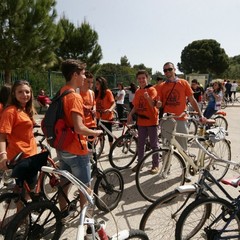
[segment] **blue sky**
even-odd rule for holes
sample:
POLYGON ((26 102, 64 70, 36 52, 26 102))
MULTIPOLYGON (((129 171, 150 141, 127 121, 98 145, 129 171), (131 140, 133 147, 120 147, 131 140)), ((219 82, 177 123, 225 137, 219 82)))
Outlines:
POLYGON ((131 65, 144 63, 146 67, 151 67, 154 71, 162 71, 162 67, 165 62, 170 61, 176 64, 180 61, 181 53, 184 48, 194 40, 207 39, 214 39, 220 43, 222 48, 224 48, 229 57, 240 55, 240 0, 173 0, 169 1, 155 0, 57 0, 57 11, 59 16, 64 15, 73 23, 78 27, 85 19, 99 35, 99 44, 102 46, 103 58, 100 63, 120 63, 120 58, 126 55, 131 65))

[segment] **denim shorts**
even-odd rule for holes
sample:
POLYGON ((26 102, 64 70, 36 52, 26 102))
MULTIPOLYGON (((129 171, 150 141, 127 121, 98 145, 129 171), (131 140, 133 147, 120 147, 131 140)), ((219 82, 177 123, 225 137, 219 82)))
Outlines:
POLYGON ((88 185, 90 184, 91 178, 90 166, 89 155, 77 155, 71 154, 67 152, 61 151, 57 151, 57 153, 60 165, 60 169, 69 171, 71 173, 81 181, 85 184, 88 185))

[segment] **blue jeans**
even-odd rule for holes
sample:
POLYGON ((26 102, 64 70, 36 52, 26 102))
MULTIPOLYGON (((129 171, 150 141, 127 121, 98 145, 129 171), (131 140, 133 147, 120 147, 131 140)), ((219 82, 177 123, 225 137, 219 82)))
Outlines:
POLYGON ((216 110, 212 107, 211 106, 207 106, 207 107, 204 112, 203 115, 205 117, 208 119, 212 117, 217 111, 218 110, 216 110))
MULTIPOLYGON (((147 137, 149 136, 151 150, 155 150, 159 148, 158 144, 158 140, 157 131, 158 126, 138 126, 138 143, 137 147, 138 155, 138 162, 141 162, 144 156, 145 149, 145 145, 147 137)), ((153 156, 152 165, 154 167, 158 167, 159 165, 159 159, 158 154, 154 154, 153 156)))
POLYGON ((59 160, 61 170, 66 170, 73 174, 76 177, 85 184, 88 185, 90 184, 91 179, 90 164, 89 155, 77 155, 71 154, 67 152, 61 151, 57 151, 57 155, 59 160))

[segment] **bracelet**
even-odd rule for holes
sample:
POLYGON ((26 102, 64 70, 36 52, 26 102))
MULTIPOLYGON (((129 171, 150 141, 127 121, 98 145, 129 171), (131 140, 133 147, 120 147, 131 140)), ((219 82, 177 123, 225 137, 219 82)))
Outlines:
POLYGON ((0 156, 4 154, 8 154, 7 153, 6 151, 2 151, 1 153, 0 151, 0 156))

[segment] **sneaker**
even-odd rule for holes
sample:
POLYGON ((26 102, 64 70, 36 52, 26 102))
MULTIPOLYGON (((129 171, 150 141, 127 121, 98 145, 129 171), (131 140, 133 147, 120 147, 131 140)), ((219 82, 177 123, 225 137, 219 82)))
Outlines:
POLYGON ((158 174, 160 170, 159 167, 153 167, 150 171, 151 174, 158 174))

